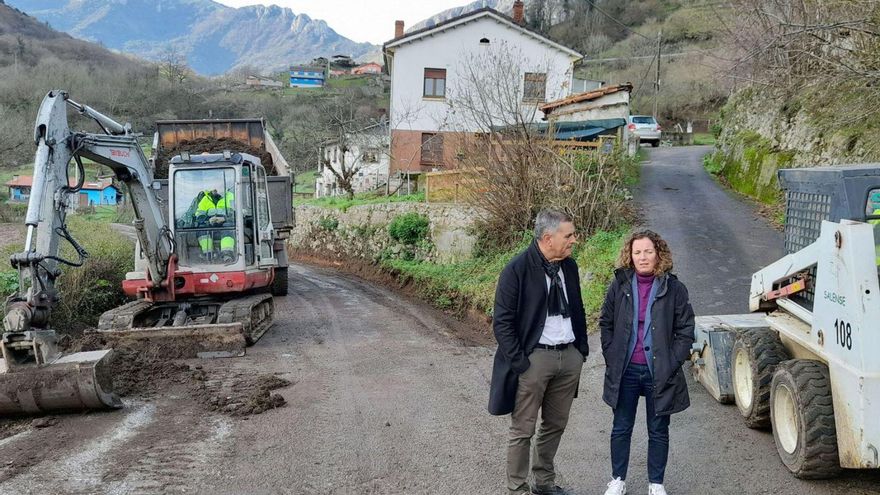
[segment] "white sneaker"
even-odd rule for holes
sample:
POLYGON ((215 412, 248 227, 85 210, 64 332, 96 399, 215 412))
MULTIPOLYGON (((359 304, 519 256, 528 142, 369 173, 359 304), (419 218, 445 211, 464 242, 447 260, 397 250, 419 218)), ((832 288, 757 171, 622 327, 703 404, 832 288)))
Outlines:
POLYGON ((613 480, 607 484, 607 489, 605 495, 626 495, 626 483, 620 477, 612 479, 613 480))
POLYGON ((668 495, 663 485, 654 483, 649 483, 648 495, 668 495))

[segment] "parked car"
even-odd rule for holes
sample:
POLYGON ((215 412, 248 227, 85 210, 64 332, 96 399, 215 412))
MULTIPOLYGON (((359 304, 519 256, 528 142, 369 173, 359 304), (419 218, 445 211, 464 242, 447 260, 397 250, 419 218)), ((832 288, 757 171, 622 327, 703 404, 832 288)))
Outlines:
POLYGON ((653 116, 637 115, 631 115, 628 119, 628 130, 637 136, 640 142, 645 142, 650 143, 652 147, 658 147, 661 139, 661 128, 653 116))

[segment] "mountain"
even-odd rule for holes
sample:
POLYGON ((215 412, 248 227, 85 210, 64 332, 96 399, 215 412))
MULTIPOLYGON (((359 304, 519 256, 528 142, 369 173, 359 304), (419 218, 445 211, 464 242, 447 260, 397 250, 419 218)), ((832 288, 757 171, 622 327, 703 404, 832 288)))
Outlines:
POLYGON ((323 21, 313 19, 303 13, 298 15, 288 8, 255 5, 239 8, 228 7, 210 0, 7 0, 10 4, 57 29, 79 38, 97 42, 109 48, 134 54, 152 60, 160 60, 172 54, 184 56, 192 69, 203 74, 212 75, 247 66, 264 73, 285 69, 291 64, 306 62, 318 56, 345 54, 358 59, 376 50, 377 46, 367 43, 357 43, 338 34, 323 21))
MULTIPOLYGON (((514 0, 477 0, 466 5, 445 10, 411 26, 407 31, 412 31, 434 25, 447 20, 475 10, 488 7, 496 10, 503 14, 512 17, 514 0)), ((546 17, 553 24, 561 22, 565 14, 564 11, 568 4, 568 0, 524 0, 524 8, 526 19, 534 22, 536 16, 546 17)))

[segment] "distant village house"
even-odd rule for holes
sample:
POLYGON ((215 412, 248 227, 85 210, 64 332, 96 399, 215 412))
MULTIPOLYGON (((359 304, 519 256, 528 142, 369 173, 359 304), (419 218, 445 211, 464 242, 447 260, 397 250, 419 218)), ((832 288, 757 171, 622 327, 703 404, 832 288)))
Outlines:
POLYGON ((290 87, 309 88, 322 88, 325 83, 325 68, 317 66, 292 66, 289 68, 290 78, 290 87))
POLYGON ((371 62, 359 66, 352 69, 352 74, 358 75, 369 74, 381 74, 383 70, 383 66, 375 62, 371 62))
POLYGON ((248 75, 246 79, 246 85, 250 87, 256 87, 260 88, 263 87, 283 87, 283 82, 266 77, 254 75, 248 75))
MULTIPOLYGON (((102 179, 98 181, 86 181, 79 192, 77 204, 73 207, 107 205, 117 205, 121 200, 121 196, 116 187, 112 185, 112 179, 102 179)), ((28 201, 31 192, 33 177, 23 175, 21 176, 14 176, 12 180, 5 183, 8 188, 9 198, 10 202, 24 203, 28 201)), ((70 185, 72 187, 76 185, 76 181, 71 178, 70 185)))
POLYGON ((346 191, 341 188, 334 171, 358 169, 351 182, 354 193, 369 192, 384 188, 388 182, 389 161, 389 139, 387 123, 384 117, 381 121, 357 132, 347 135, 343 147, 336 141, 328 141, 322 146, 319 172, 315 186, 315 197, 345 195, 346 191))

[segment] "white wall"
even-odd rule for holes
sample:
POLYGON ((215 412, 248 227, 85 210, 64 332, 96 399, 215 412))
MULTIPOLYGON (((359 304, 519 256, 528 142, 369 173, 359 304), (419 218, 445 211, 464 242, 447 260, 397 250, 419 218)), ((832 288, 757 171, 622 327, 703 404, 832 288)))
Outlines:
MULTIPOLYGON (((465 65, 471 62, 497 58, 499 53, 511 52, 519 64, 519 73, 515 79, 519 86, 519 98, 521 103, 524 72, 547 72, 545 102, 568 96, 572 77, 572 56, 540 41, 531 35, 487 17, 479 19, 397 47, 393 57, 391 113, 392 129, 428 131, 447 130, 478 131, 476 124, 464 116, 466 112, 456 107, 457 95, 463 92, 462 81, 466 80, 465 65), (423 98, 424 68, 446 69, 446 99, 439 100, 423 98), (478 42, 483 38, 491 40, 487 46, 478 42)), ((539 121, 543 114, 536 110, 537 104, 524 104, 522 110, 524 115, 539 121)))
MULTIPOLYGON (((384 184, 387 180, 390 160, 389 153, 389 139, 387 134, 360 134, 349 137, 348 151, 344 153, 344 160, 345 168, 350 170, 353 166, 359 169, 352 182, 355 193, 368 191, 374 189, 377 181, 384 184), (371 163, 362 161, 362 152, 367 149, 374 150, 377 162, 371 163)), ((315 196, 319 197, 345 194, 345 191, 338 187, 336 177, 330 169, 338 171, 342 169, 343 154, 337 144, 326 146, 323 150, 323 158, 329 160, 329 164, 324 166, 316 180, 315 196)))
POLYGON ((623 91, 606 95, 595 100, 568 105, 554 109, 550 114, 549 119, 559 122, 567 122, 618 118, 625 119, 629 116, 629 92, 623 91))

